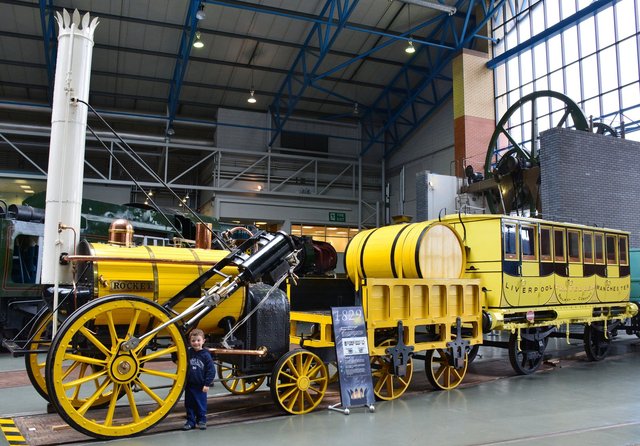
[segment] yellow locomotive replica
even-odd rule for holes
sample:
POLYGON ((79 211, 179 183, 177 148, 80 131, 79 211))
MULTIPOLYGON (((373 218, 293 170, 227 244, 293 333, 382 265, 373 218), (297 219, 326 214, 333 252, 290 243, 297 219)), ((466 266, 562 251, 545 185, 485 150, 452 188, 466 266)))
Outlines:
POLYGON ((32 342, 31 371, 52 405, 73 428, 98 439, 138 435, 161 421, 179 400, 187 374, 185 333, 196 325, 206 331, 209 350, 217 356, 223 383, 231 392, 241 394, 256 390, 266 379, 276 404, 289 414, 306 414, 320 405, 331 378, 328 365, 335 360, 331 316, 332 296, 342 294, 342 304, 363 306, 375 397, 388 401, 400 397, 411 384, 414 360, 424 359, 427 378, 436 389, 454 389, 464 380, 469 362, 480 345, 508 348, 511 364, 518 373, 528 374, 539 368, 549 336, 573 336, 569 326, 583 324, 586 355, 593 360, 604 359, 618 323, 637 314, 637 306, 629 301, 629 234, 622 231, 502 215, 450 215, 438 221, 402 224, 361 231, 350 242, 344 255, 347 278, 315 277, 296 277, 293 272, 298 263, 296 246, 288 234, 255 234, 233 251, 190 248, 134 246, 117 238, 108 243, 81 242, 76 253, 62 260, 75 263, 75 287, 67 290, 59 310, 64 321, 51 342, 44 340, 45 324, 39 324, 32 342), (314 308, 294 309, 310 288, 327 300, 314 308), (508 332, 509 341, 483 340, 483 334, 493 331, 508 332), (40 357, 48 347, 46 363, 40 357), (301 346, 290 350, 290 343, 301 346))

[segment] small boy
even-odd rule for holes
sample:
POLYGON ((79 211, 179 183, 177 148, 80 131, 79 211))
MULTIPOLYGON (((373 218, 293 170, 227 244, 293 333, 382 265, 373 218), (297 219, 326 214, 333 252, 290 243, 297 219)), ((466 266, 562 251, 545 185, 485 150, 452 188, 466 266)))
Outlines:
POLYGON ((200 329, 194 329, 189 334, 190 348, 188 348, 189 368, 187 374, 187 381, 185 391, 185 405, 187 416, 187 420, 183 427, 183 430, 190 430, 197 426, 201 430, 206 430, 207 393, 215 377, 215 369, 213 361, 208 350, 203 349, 204 343, 204 332, 200 329))

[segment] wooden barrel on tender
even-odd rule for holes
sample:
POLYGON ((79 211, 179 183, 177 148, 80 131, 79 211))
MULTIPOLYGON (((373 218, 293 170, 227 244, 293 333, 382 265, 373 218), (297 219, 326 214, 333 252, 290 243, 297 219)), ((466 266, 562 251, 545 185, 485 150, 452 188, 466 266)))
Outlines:
POLYGON ((456 231, 449 225, 435 221, 427 221, 418 223, 393 225, 360 232, 350 241, 345 253, 345 269, 350 280, 355 283, 361 278, 423 278, 427 279, 444 278, 459 278, 463 276, 466 257, 463 243, 456 231))

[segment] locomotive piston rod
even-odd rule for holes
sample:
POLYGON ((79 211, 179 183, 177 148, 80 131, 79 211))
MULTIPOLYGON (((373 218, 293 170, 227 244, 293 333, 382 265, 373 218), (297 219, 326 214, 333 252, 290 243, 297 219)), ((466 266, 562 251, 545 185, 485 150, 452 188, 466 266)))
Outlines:
POLYGON ((181 300, 188 295, 190 290, 197 289, 215 274, 225 277, 222 281, 205 291, 204 295, 181 313, 155 328, 139 337, 132 337, 121 344, 121 350, 130 351, 138 347, 143 340, 156 334, 168 326, 195 314, 186 324, 187 327, 193 326, 202 318, 223 302, 243 285, 259 281, 263 275, 270 275, 272 280, 277 283, 287 276, 292 275, 297 262, 295 247, 289 235, 283 232, 272 234, 261 232, 251 237, 202 275, 186 287, 170 300, 170 306, 181 300), (231 264, 237 266, 240 273, 234 277, 223 274, 220 270, 231 264), (257 251, 247 255, 246 250, 254 245, 258 247, 257 251))

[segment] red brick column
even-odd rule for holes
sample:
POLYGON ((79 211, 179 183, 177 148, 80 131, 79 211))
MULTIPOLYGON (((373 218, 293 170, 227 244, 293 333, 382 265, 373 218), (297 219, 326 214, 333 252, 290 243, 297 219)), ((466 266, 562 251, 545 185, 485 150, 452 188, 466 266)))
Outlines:
POLYGON ((485 66, 489 55, 471 50, 464 50, 453 61, 454 141, 454 146, 456 170, 456 176, 464 177, 464 168, 468 165, 472 165, 475 171, 483 171, 486 154, 491 136, 495 128, 495 117, 493 72, 485 66))

